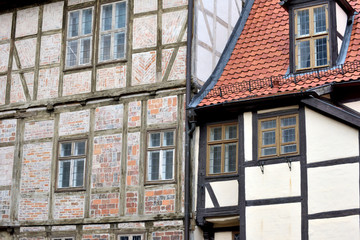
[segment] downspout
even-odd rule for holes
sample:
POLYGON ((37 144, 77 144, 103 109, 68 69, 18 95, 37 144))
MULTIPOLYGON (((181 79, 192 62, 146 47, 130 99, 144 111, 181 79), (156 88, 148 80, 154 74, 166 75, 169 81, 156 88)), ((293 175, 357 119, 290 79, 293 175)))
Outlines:
MULTIPOLYGON (((191 137, 192 133, 189 120, 189 114, 188 110, 186 110, 185 125, 185 132, 186 130, 185 139, 185 184, 185 191, 184 208, 185 214, 184 225, 184 240, 190 240, 190 208, 191 200, 190 175, 191 177, 190 170, 190 155, 191 137)), ((191 82, 192 70, 191 66, 192 62, 192 44, 193 30, 194 0, 188 0, 188 12, 187 35, 187 47, 186 70, 186 108, 187 108, 190 102, 191 98, 191 82)))

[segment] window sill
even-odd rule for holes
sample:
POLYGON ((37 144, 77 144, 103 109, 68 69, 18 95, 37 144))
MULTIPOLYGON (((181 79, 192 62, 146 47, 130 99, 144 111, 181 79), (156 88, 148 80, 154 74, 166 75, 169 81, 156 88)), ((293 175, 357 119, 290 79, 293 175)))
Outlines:
POLYGON ((174 180, 158 180, 154 181, 145 181, 144 185, 147 186, 151 185, 155 185, 170 184, 174 184, 177 182, 174 180))
POLYGON ((100 67, 102 66, 114 64, 125 63, 128 61, 126 58, 122 59, 109 60, 98 62, 96 65, 96 67, 100 67))
POLYGON ((205 179, 209 180, 214 179, 233 179, 231 178, 237 179, 239 175, 237 172, 235 173, 221 174, 207 175, 206 174, 205 179))
POLYGON ((89 65, 82 65, 70 67, 65 67, 63 71, 65 73, 75 71, 90 69, 90 70, 92 69, 92 65, 90 64, 91 65, 87 64, 89 65))
POLYGON ((82 187, 80 188, 61 188, 55 189, 54 193, 55 192, 56 193, 71 192, 81 192, 86 191, 86 188, 82 187))

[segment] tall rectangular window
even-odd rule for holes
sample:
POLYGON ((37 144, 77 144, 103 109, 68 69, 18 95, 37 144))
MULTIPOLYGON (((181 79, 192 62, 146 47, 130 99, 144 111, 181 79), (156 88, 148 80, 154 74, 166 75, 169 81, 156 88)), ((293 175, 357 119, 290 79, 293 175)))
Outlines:
POLYGON ((78 140, 74 141, 59 142, 59 146, 58 167, 57 182, 57 189, 82 188, 85 186, 85 175, 86 153, 86 140, 78 140))
POLYGON ((227 124, 225 125, 220 125, 210 126, 208 129, 208 139, 207 143, 208 145, 207 168, 207 175, 222 174, 237 173, 237 160, 238 138, 238 129, 236 124, 227 124))
POLYGON ((151 181, 174 180, 175 163, 174 165, 175 153, 175 130, 162 130, 164 131, 150 132, 148 134, 147 159, 147 181, 151 181))
POLYGON ((93 12, 93 8, 84 9, 70 12, 69 11, 68 18, 67 45, 66 54, 66 67, 73 67, 81 65, 86 65, 90 63, 91 59, 92 32, 93 12))
POLYGON ((315 68, 327 66, 329 65, 329 42, 328 19, 328 5, 321 5, 312 7, 295 10, 295 53, 296 70, 302 70, 315 68))
POLYGON ((299 153, 299 147, 298 124, 298 115, 288 115, 286 116, 282 116, 270 118, 263 119, 259 120, 258 128, 259 130, 259 142, 258 140, 259 148, 259 157, 262 158, 278 157, 281 156, 294 155, 299 153))
POLYGON ((99 61, 102 62, 110 60, 121 59, 125 58, 125 50, 126 28, 126 17, 127 7, 125 1, 124 1, 103 5, 101 7, 100 36, 99 61))

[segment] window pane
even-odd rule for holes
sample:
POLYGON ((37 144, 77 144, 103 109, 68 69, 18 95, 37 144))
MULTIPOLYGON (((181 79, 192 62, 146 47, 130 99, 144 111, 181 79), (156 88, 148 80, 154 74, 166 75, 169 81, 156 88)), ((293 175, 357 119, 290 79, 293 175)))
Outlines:
POLYGON ((74 156, 75 155, 84 155, 85 153, 85 142, 75 142, 74 156))
POLYGON ((298 41, 297 44, 299 45, 298 48, 298 64, 300 69, 303 68, 309 68, 310 66, 310 42, 308 41, 298 41))
POLYGON ((164 151, 163 156, 163 161, 162 172, 163 170, 162 177, 163 175, 162 179, 167 179, 165 180, 172 179, 173 177, 173 166, 174 150, 166 150, 168 151, 164 151))
POLYGON ((91 41, 88 37, 88 39, 81 39, 81 45, 80 60, 80 64, 85 64, 90 62, 90 55, 91 41))
POLYGON ((160 133, 151 133, 150 136, 150 140, 149 138, 150 143, 150 147, 160 147, 160 133))
POLYGON ((226 144, 225 147, 225 166, 224 171, 227 172, 235 172, 236 170, 236 144, 234 143, 230 144, 226 144))
POLYGON ((77 53, 78 43, 75 39, 75 41, 70 41, 68 42, 67 51, 67 66, 73 66, 77 65, 77 53))
POLYGON ((79 29, 78 31, 79 25, 79 11, 75 11, 77 12, 71 12, 69 16, 69 24, 68 37, 73 37, 78 36, 79 29))
POLYGON ((73 160, 74 162, 73 179, 73 187, 76 187, 83 186, 84 170, 84 163, 85 163, 84 159, 80 159, 78 160, 73 160))
POLYGON ((61 147, 60 156, 63 157, 69 156, 71 155, 71 151, 72 143, 70 142, 66 142, 68 143, 61 143, 61 147))
POLYGON ((210 174, 220 173, 221 171, 221 145, 210 146, 210 163, 209 170, 210 174))
POLYGON ((87 9, 82 11, 83 16, 82 14, 82 35, 89 34, 92 32, 92 9, 87 9))
POLYGON ((111 35, 103 35, 101 38, 101 57, 100 57, 102 61, 110 59, 111 40, 111 35))
POLYGON ((321 66, 326 65, 328 64, 327 53, 327 38, 325 37, 326 38, 316 39, 315 42, 315 60, 316 66, 321 66))
POLYGON ((296 125, 296 117, 291 117, 287 118, 282 118, 281 121, 281 127, 292 126, 292 125, 296 125))
POLYGON ((274 119, 275 120, 263 121, 261 123, 261 129, 264 129, 262 130, 267 129, 276 128, 276 120, 274 119))
POLYGON ((297 146, 298 145, 295 144, 291 145, 281 146, 281 153, 283 154, 296 152, 297 150, 297 146))
POLYGON ((141 236, 140 235, 138 236, 134 236, 133 235, 132 240, 141 240, 141 236))
POLYGON ((298 26, 297 27, 298 31, 298 35, 300 36, 309 35, 309 10, 307 9, 305 10, 297 11, 297 22, 298 26))
POLYGON ((265 131, 267 132, 262 132, 262 144, 263 146, 268 145, 276 144, 275 143, 276 139, 275 135, 275 131, 265 131))
POLYGON ((102 7, 102 31, 110 30, 111 29, 112 21, 112 5, 107 5, 102 7))
POLYGON ((149 180, 159 180, 159 166, 160 152, 158 151, 151 151, 153 152, 149 152, 149 161, 148 176, 149 180))
POLYGON ((116 28, 123 28, 125 27, 126 19, 126 4, 125 2, 121 2, 116 4, 116 20, 115 18, 116 24, 116 28))
POLYGON ((164 132, 163 146, 173 146, 174 144, 174 132, 164 132))
POLYGON ((296 142, 295 141, 295 128, 290 128, 286 129, 282 129, 282 143, 296 142))
POLYGON ((125 54, 125 33, 119 33, 115 34, 114 54, 114 58, 117 59, 124 58, 125 54))
POLYGON ((271 147, 269 148, 262 148, 261 151, 261 156, 263 156, 276 155, 276 147, 271 147))
POLYGON ((320 33, 327 32, 326 25, 326 17, 325 6, 317 8, 314 9, 314 29, 315 33, 320 33))
POLYGON ((217 140, 221 140, 222 136, 222 129, 221 127, 217 127, 215 128, 211 128, 210 135, 210 140, 212 141, 217 140))
POLYGON ((120 240, 129 240, 128 236, 120 236, 120 240))
POLYGON ((233 126, 226 126, 225 131, 225 139, 236 139, 237 137, 237 126, 235 125, 233 126))
POLYGON ((61 188, 69 187, 70 181, 70 174, 71 162, 69 161, 60 161, 59 171, 59 175, 58 186, 61 188))

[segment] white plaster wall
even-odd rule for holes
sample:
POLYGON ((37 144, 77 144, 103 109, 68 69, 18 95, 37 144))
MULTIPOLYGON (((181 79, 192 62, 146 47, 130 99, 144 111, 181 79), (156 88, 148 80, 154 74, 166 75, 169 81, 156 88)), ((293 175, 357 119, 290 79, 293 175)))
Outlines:
POLYGON ((205 187, 205 208, 214 208, 214 206, 209 194, 207 189, 205 187))
POLYGON ((352 102, 350 102, 343 104, 346 106, 360 113, 360 101, 356 101, 352 102))
POLYGON ((291 204, 282 204, 262 206, 252 207, 246 207, 246 239, 251 240, 301 240, 301 203, 293 203, 291 204))
POLYGON ((330 240, 360 240, 359 221, 359 215, 342 217, 337 218, 325 219, 309 220, 309 240, 325 240, 323 239, 330 240))
POLYGON ((337 30, 343 37, 346 29, 347 23, 347 16, 344 10, 336 3, 336 14, 337 30))
POLYGON ((232 240, 232 232, 216 232, 214 238, 215 236, 215 240, 232 240))
POLYGON ((337 165, 326 167, 308 168, 308 208, 309 214, 323 212, 347 209, 359 208, 359 166, 358 162, 353 164, 349 164, 337 165))
POLYGON ((338 51, 339 54, 341 49, 342 43, 343 41, 338 37, 337 37, 338 51))
POLYGON ((220 207, 233 206, 238 205, 238 191, 239 187, 238 185, 238 181, 234 180, 230 181, 224 181, 214 182, 210 183, 211 186, 216 197, 220 207))
POLYGON ((195 231, 194 229, 193 235, 191 239, 194 240, 201 240, 205 239, 203 237, 203 231, 197 226, 195 226, 195 231))
POLYGON ((240 15, 242 8, 241 0, 195 0, 195 35, 194 44, 196 53, 194 56, 194 76, 201 82, 205 82, 211 74, 217 63, 219 58, 240 15))
MULTIPOLYGON (((253 134, 252 127, 252 113, 250 112, 246 112, 243 114, 244 124, 244 153, 245 161, 249 161, 253 160, 252 152, 253 148, 252 143, 252 132, 253 134)), ((241 141, 240 142, 241 144, 241 141)))
POLYGON ((245 182, 246 200, 264 199, 273 198, 299 196, 301 195, 301 191, 300 162, 292 162, 291 165, 291 171, 290 171, 287 163, 268 165, 264 165, 264 173, 263 175, 259 167, 251 167, 245 168, 245 182))
POLYGON ((359 148, 358 131, 355 129, 337 121, 327 117, 307 108, 305 109, 306 121, 306 131, 307 153, 307 163, 317 162, 341 158, 351 157, 359 155, 359 148))

